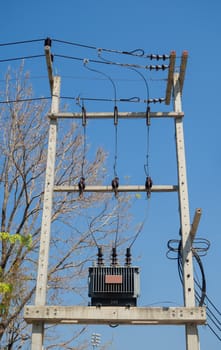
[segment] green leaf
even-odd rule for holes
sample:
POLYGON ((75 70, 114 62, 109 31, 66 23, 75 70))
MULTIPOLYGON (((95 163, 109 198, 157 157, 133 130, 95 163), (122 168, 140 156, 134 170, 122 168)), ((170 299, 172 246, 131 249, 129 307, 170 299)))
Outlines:
POLYGON ((3 294, 9 293, 12 292, 13 288, 12 284, 1 282, 0 283, 0 293, 3 294))

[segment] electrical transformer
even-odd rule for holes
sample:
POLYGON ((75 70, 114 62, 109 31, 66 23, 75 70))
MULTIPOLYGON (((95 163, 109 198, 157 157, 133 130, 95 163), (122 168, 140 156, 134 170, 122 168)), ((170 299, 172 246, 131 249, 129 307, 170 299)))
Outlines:
POLYGON ((105 266, 103 265, 101 249, 98 254, 98 262, 97 266, 89 267, 89 296, 91 299, 91 306, 137 306, 137 299, 139 295, 139 268, 130 265, 130 253, 127 248, 126 262, 125 266, 118 266, 116 259, 116 252, 113 248, 112 261, 111 266, 105 266))

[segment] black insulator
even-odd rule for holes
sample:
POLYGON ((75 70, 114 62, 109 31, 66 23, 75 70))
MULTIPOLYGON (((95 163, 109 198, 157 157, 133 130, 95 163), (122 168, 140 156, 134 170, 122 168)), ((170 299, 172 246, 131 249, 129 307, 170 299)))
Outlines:
POLYGON ((150 116, 150 107, 148 106, 146 110, 146 125, 149 126, 151 125, 150 116))
POLYGON ((78 184, 79 192, 79 196, 82 197, 85 187, 85 178, 83 177, 81 177, 79 183, 78 184))
POLYGON ((116 197, 117 197, 118 193, 119 182, 119 178, 116 176, 112 181, 111 186, 112 184, 112 188, 114 192, 116 197))
POLYGON ((147 192, 147 197, 150 198, 152 185, 152 180, 150 176, 148 176, 146 177, 145 188, 147 192))
POLYGON ((163 54, 162 57, 163 60, 165 60, 169 59, 170 56, 165 54, 163 54))
POLYGON ((50 46, 51 48, 52 40, 48 37, 47 37, 44 42, 45 47, 46 46, 50 46))
POLYGON ((112 257, 111 264, 112 266, 116 266, 118 262, 117 261, 117 254, 116 247, 113 247, 112 250, 112 254, 111 259, 112 257))
POLYGON ((98 247, 98 252, 97 256, 98 256, 97 262, 99 266, 102 265, 103 265, 103 256, 102 247, 98 247))
POLYGON ((86 110, 84 106, 82 106, 82 126, 86 126, 86 110))
POLYGON ((114 125, 117 125, 118 123, 118 109, 116 105, 114 108, 114 125))
POLYGON ((54 60, 54 56, 55 55, 51 54, 51 62, 55 61, 54 60))
POLYGON ((169 67, 166 65, 162 65, 161 68, 163 70, 167 69, 169 67))
POLYGON ((131 253, 130 248, 127 248, 126 251, 126 256, 125 254, 126 258, 125 263, 126 266, 130 266, 131 264, 131 253))

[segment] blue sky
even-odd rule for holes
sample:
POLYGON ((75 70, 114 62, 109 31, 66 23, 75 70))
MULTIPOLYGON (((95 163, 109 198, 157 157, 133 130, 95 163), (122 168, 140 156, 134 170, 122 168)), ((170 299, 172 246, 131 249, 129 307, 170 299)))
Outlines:
MULTIPOLYGON (((97 47, 121 50, 132 50, 140 47, 147 53, 169 53, 174 49, 180 56, 183 50, 188 50, 189 56, 183 94, 184 125, 190 207, 191 219, 196 208, 201 206, 203 213, 197 237, 210 239, 211 247, 207 255, 203 260, 207 283, 207 294, 220 310, 221 278, 219 273, 221 238, 220 232, 221 220, 221 210, 220 197, 221 161, 220 157, 221 141, 220 135, 221 125, 220 108, 221 48, 220 44, 221 28, 220 15, 221 9, 220 0, 170 1, 121 0, 108 1, 95 0, 73 1, 44 0, 33 1, 21 0, 18 2, 10 0, 1 3, 0 23, 1 29, 1 43, 50 37, 97 47)), ((176 263, 165 258, 167 240, 178 237, 179 224, 177 194, 153 194, 151 200, 145 228, 134 248, 135 260, 141 267, 142 285, 140 305, 149 305, 171 300, 172 305, 182 304, 182 292, 176 268, 176 263)), ((119 327, 115 329, 93 326, 90 331, 101 333, 103 341, 113 339, 112 350, 124 349, 131 350, 135 347, 153 349, 185 349, 184 329, 177 327, 119 327)), ((141 121, 136 124, 131 122, 119 124, 119 147, 118 170, 122 182, 129 178, 130 184, 143 184, 144 172, 146 132, 141 121)), ((176 184, 176 168, 173 125, 172 121, 153 121, 150 131, 150 163, 151 175, 155 184, 176 184)), ((107 96, 113 98, 113 89, 110 82, 103 80, 101 75, 90 72, 62 59, 56 59, 55 66, 58 74, 62 75, 62 94, 66 96, 107 96)), ((115 79, 119 97, 146 96, 144 84, 134 72, 119 70, 109 70, 101 68, 115 79)), ((88 126, 88 141, 93 149, 101 145, 109 150, 110 181, 112 173, 114 127, 108 122, 88 126)), ((32 60, 26 63, 31 75, 35 96, 50 96, 44 61, 32 60)), ((0 48, 1 59, 9 57, 43 53, 43 44, 39 43, 22 47, 0 48)), ((216 350, 220 349, 220 343, 207 327, 201 327, 200 332, 201 350, 211 349, 216 350)), ((151 97, 161 97, 164 74, 160 72, 147 75, 151 97)), ((93 54, 53 42, 52 50, 76 56, 93 54)), ((136 205, 134 214, 139 222, 145 215, 147 202, 143 196, 136 205)), ((110 103, 97 104, 88 102, 86 106, 88 111, 111 111, 113 107, 110 103)), ((120 110, 142 110, 143 106, 127 104, 119 107, 120 110)), ((167 106, 158 104, 151 107, 155 111, 169 110, 167 106)), ((2 64, 0 72, 0 79, 2 82, 6 66, 2 64)), ((77 107, 73 102, 69 102, 72 108, 77 111, 77 107)), ((11 62, 11 66, 16 67, 17 63, 11 62)))

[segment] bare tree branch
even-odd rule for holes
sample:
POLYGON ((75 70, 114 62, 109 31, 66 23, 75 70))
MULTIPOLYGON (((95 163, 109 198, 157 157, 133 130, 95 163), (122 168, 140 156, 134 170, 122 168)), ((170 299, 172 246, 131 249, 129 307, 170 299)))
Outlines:
MULTIPOLYGON (((47 104, 34 101, 19 102, 20 99, 32 98, 32 88, 22 66, 15 74, 9 70, 6 75, 5 91, 1 93, 4 100, 17 100, 18 102, 1 105, 0 116, 0 209, 1 215, 0 222, 1 232, 8 232, 11 238, 17 234, 24 238, 31 236, 31 244, 21 244, 21 242, 2 238, 0 252, 0 281, 10 285, 11 289, 0 294, 0 338, 2 346, 11 349, 27 348, 30 341, 30 328, 22 321, 22 313, 24 305, 33 301, 36 284, 36 280, 43 200, 47 149, 48 121, 45 117, 48 110, 47 104)), ((124 230, 127 224, 126 215, 129 204, 128 198, 124 195, 118 202, 111 200, 112 196, 97 193, 87 194, 80 201, 77 193, 55 193, 53 201, 51 245, 48 278, 48 304, 58 300, 62 302, 68 299, 72 299, 73 293, 84 301, 86 293, 87 268, 96 254, 96 244, 102 244, 106 247, 112 244, 116 230, 116 221, 119 214, 122 220, 120 230, 124 230)), ((77 183, 81 174, 84 149, 84 138, 78 125, 72 121, 65 125, 58 136, 58 143, 56 153, 55 185, 69 185, 77 183)), ((98 148, 94 155, 93 159, 84 159, 84 170, 88 184, 102 184, 106 176, 104 164, 106 157, 104 150, 98 148)), ((47 338, 46 349, 60 348, 69 349, 86 349, 85 343, 73 345, 83 330, 64 341, 47 338)))

